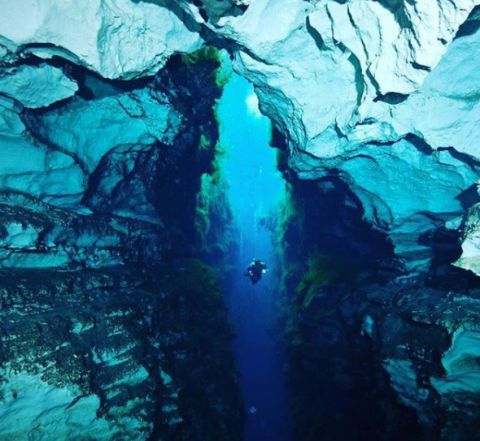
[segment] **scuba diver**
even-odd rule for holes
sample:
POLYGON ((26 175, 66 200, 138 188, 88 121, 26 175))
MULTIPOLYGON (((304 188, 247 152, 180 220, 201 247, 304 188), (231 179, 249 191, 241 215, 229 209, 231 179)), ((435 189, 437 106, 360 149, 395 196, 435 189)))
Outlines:
POLYGON ((245 273, 245 276, 249 277, 252 283, 252 284, 256 284, 262 277, 267 271, 267 267, 265 263, 258 259, 254 259, 248 267, 245 273))

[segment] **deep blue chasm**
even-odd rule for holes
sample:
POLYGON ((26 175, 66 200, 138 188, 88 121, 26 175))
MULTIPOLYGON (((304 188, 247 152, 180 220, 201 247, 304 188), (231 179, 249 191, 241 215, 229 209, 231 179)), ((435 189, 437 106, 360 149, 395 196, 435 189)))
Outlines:
POLYGON ((237 335, 233 348, 240 377, 240 384, 247 414, 244 440, 249 441, 286 441, 290 439, 290 428, 283 375, 284 355, 274 332, 276 293, 279 273, 275 255, 272 234, 262 221, 277 211, 285 191, 285 184, 276 166, 276 152, 270 145, 272 128, 270 120, 261 114, 258 108, 258 101, 252 85, 240 76, 234 74, 224 88, 223 94, 218 104, 217 114, 220 124, 220 141, 226 150, 220 160, 222 172, 228 187, 228 197, 237 229, 238 251, 236 255, 235 269, 225 296, 229 314, 237 335), (269 269, 265 277, 254 287, 244 275, 245 268, 254 257, 266 261, 269 269))

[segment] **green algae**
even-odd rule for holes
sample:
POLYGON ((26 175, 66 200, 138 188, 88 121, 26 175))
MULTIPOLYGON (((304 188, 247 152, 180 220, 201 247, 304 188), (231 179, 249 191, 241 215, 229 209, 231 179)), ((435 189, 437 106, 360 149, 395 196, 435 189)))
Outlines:
POLYGON ((308 308, 313 300, 321 291, 322 287, 328 284, 334 283, 335 281, 340 279, 341 271, 334 260, 331 257, 323 255, 317 252, 312 255, 308 261, 308 269, 297 286, 295 292, 295 302, 303 308, 308 308))
POLYGON ((214 80, 217 87, 221 89, 228 81, 232 73, 232 69, 230 59, 228 53, 213 46, 204 46, 204 47, 190 54, 186 54, 181 56, 182 61, 187 67, 192 68, 197 64, 203 62, 214 62, 217 66, 213 72, 211 78, 214 80))
MULTIPOLYGON (((195 206, 194 223, 197 247, 200 255, 209 262, 213 263, 218 267, 224 268, 229 265, 229 261, 233 252, 234 244, 232 215, 227 198, 227 184, 222 175, 222 158, 226 151, 226 147, 218 140, 219 120, 217 113, 217 103, 212 103, 211 114, 211 120, 215 125, 215 130, 203 131, 199 134, 198 149, 199 154, 204 157, 208 165, 200 177, 200 185, 195 197, 195 206)), ((217 97, 221 97, 221 91, 232 74, 231 62, 227 53, 210 46, 207 46, 191 54, 182 56, 182 62, 192 73, 202 65, 206 64, 210 66, 211 72, 208 76, 208 80, 215 88, 217 97)))

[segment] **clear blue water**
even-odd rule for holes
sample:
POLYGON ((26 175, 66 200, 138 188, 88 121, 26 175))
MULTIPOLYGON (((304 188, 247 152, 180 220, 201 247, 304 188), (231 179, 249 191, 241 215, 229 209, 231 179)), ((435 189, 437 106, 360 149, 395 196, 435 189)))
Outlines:
POLYGON ((271 231, 261 222, 278 207, 285 190, 285 184, 276 167, 276 151, 269 146, 271 135, 271 122, 258 111, 258 103, 251 84, 235 74, 226 86, 218 107, 218 116, 220 123, 220 140, 227 150, 221 161, 223 175, 228 184, 228 196, 238 231, 238 249, 236 268, 226 294, 226 301, 237 336, 234 349, 247 416, 245 441, 286 441, 290 439, 286 396, 282 372, 284 361, 283 354, 273 331, 276 295, 275 290, 279 277, 271 231), (267 263, 269 270, 265 277, 254 287, 244 275, 245 269, 253 258, 259 258, 267 263))

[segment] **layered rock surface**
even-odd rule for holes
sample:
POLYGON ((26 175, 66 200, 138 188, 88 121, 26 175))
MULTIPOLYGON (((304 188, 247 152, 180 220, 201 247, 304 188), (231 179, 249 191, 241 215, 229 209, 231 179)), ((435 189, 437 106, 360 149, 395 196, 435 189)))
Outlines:
POLYGON ((27 54, 34 54, 42 58, 49 59, 54 56, 59 56, 81 64, 99 73, 106 78, 123 78, 128 79, 156 73, 160 67, 164 66, 170 55, 176 52, 192 52, 202 44, 198 34, 190 32, 179 18, 171 11, 166 8, 145 3, 134 4, 128 0, 92 1, 79 5, 72 1, 60 4, 49 0, 37 0, 33 2, 21 0, 12 4, 7 1, 2 2, 1 7, 4 12, 0 21, 1 37, 2 59, 8 63, 27 54))
POLYGON ((216 31, 239 44, 235 67, 256 85, 262 108, 287 137, 290 153, 289 164, 303 179, 315 179, 338 173, 362 201, 368 221, 381 230, 387 232, 409 267, 424 267, 432 257, 424 254, 418 244, 422 235, 463 212, 462 195, 478 180, 478 168, 474 159, 478 153, 475 145, 476 73, 470 66, 474 61, 471 54, 479 38, 475 31, 454 37, 476 4, 472 1, 450 3, 438 1, 420 3, 363 1, 338 2, 322 1, 311 4, 302 1, 274 2, 260 0, 253 3, 240 18, 225 18, 218 23, 216 31), (467 153, 469 157, 457 156, 455 151, 467 153), (459 182, 451 173, 463 174, 459 182), (408 168, 408 183, 402 163, 408 168), (431 206, 441 200, 442 206, 431 206), (443 150, 439 157, 435 150, 443 150), (461 172, 462 167, 470 177, 461 172))
MULTIPOLYGON (((314 245, 322 245, 321 252, 336 257, 343 252, 366 265, 361 271, 386 286, 328 288, 310 277, 296 299, 294 329, 301 333, 298 372, 318 383, 304 392, 327 389, 337 394, 338 414, 325 408, 318 433, 343 434, 338 415, 352 415, 348 394, 373 390, 374 412, 361 414, 375 429, 364 431, 381 439, 397 439, 389 430, 400 425, 405 436, 471 440, 478 411, 478 335, 475 281, 442 264, 451 262, 478 275, 478 156, 479 76, 475 55, 480 44, 477 1, 304 0, 144 1, 112 0, 83 2, 43 0, 0 1, 0 266, 8 268, 103 268, 114 265, 153 266, 170 253, 190 254, 195 240, 195 217, 202 174, 210 169, 216 133, 211 106, 219 92, 211 83, 212 66, 191 69, 171 55, 192 52, 208 40, 231 50, 234 68, 255 85, 262 111, 271 118, 284 141, 284 172, 299 189, 299 178, 313 195, 303 208, 308 229, 288 230, 299 239, 306 230, 313 243, 295 254, 299 279, 314 245), (416 275, 432 268, 433 279, 442 273, 443 282, 434 289, 416 275), (469 286, 449 286, 449 277, 469 286), (401 288, 401 281, 411 280, 415 287, 401 288), (463 236, 463 256, 458 247, 458 234, 463 236), (406 408, 406 424, 399 424, 406 408), (392 280, 402 272, 408 277, 392 280)), ((19 412, 24 403, 32 403, 30 414, 20 414, 26 425, 45 424, 58 436, 77 436, 79 410, 89 417, 98 439, 140 439, 146 433, 156 435, 151 422, 170 414, 176 422, 176 407, 166 399, 159 404, 151 391, 164 387, 175 395, 168 370, 158 377, 132 355, 129 341, 155 358, 155 344, 141 339, 121 320, 107 315, 105 329, 81 321, 70 308, 97 305, 91 297, 81 306, 82 282, 70 275, 71 290, 59 282, 58 291, 71 293, 54 306, 36 287, 4 288, 6 322, 18 327, 18 343, 36 344, 51 354, 80 347, 66 356, 76 367, 70 369, 39 365, 42 354, 32 354, 31 367, 10 365, 28 350, 4 341, 12 355, 2 360, 4 384, 3 415, 19 412), (41 334, 42 323, 48 327, 67 310, 71 323, 62 328, 70 337, 45 343, 41 334), (126 364, 133 388, 124 387, 121 373, 105 374, 95 387, 82 384, 84 378, 126 364), (28 327, 18 305, 24 305, 41 323, 31 336, 20 334, 28 327), (21 391, 31 388, 51 400, 57 410, 21 391), (82 349, 96 341, 106 341, 104 354, 82 349), (79 372, 78 377, 56 384, 68 372, 79 372), (104 391, 118 388, 121 404, 104 391), (143 409, 132 421, 129 404, 143 409), (75 355, 89 363, 78 368, 75 355)), ((12 435, 5 424, 0 429, 13 440, 29 434, 25 425, 12 435)), ((119 291, 127 305, 135 282, 130 280, 119 291)), ((101 284, 93 289, 97 297, 109 290, 101 284)), ((148 313, 141 326, 150 329, 148 313)), ((97 316, 86 311, 87 322, 97 316)), ((7 329, 3 335, 17 335, 7 329)))
MULTIPOLYGON (((219 63, 208 53, 182 59, 178 52, 193 52, 203 39, 188 30, 173 12, 157 6, 127 2, 91 2, 77 10, 74 5, 40 1, 1 5, 6 11, 1 20, 0 127, 0 246, 0 280, 2 327, 0 371, 0 438, 5 440, 50 439, 88 440, 219 439, 240 440, 242 413, 230 347, 232 336, 214 274, 199 261, 185 259, 200 254, 204 231, 197 227, 198 210, 203 209, 202 183, 213 170, 217 132, 212 105, 221 92, 214 79, 219 63), (31 12, 22 24, 21 11, 30 8, 31 12), (141 56, 136 51, 142 41, 145 46, 141 56)), ((229 211, 220 200, 217 209, 229 211)))
MULTIPOLYGON (((82 9, 83 19, 92 24, 79 39, 72 21, 73 6, 58 6, 45 0, 35 5, 29 21, 18 27, 20 5, 9 8, 2 28, 5 49, 4 62, 10 64, 28 52, 43 57, 60 56, 91 68, 108 78, 132 78, 154 74, 174 51, 190 52, 201 44, 202 36, 214 34, 236 50, 234 68, 254 83, 259 94, 262 110, 269 115, 288 141, 290 167, 302 178, 313 180, 337 173, 362 201, 367 220, 378 229, 388 234, 408 267, 425 268, 432 259, 432 250, 420 243, 423 237, 463 213, 469 202, 462 199, 479 177, 475 159, 476 69, 471 55, 479 39, 473 14, 468 25, 462 26, 477 3, 471 0, 453 3, 439 0, 423 3, 363 1, 340 3, 332 1, 307 2, 299 0, 280 2, 257 0, 253 2, 181 2, 171 11, 161 2, 90 2, 82 9), (68 28, 57 28, 57 15, 72 23, 68 28), (202 8, 210 18, 198 13, 202 8), (394 165, 395 173, 385 172, 394 165), (406 170, 409 183, 404 186, 406 170)), ((121 144, 126 132, 139 144, 150 136, 161 140, 157 133, 148 132, 148 122, 145 130, 132 127, 116 140, 106 139, 94 148, 86 134, 84 140, 51 139, 52 144, 65 143, 83 151, 77 158, 87 169, 95 166, 91 151, 99 158, 109 143, 121 144)), ((134 100, 140 100, 146 107, 150 98, 141 94, 116 100, 107 96, 101 106, 113 115, 112 124, 121 124, 121 114, 135 117, 134 100), (112 106, 123 106, 117 113, 112 106)), ((72 127, 64 109, 43 116, 46 131, 51 124, 72 127)), ((43 104, 21 95, 13 78, 5 83, 6 95, 15 93, 19 102, 35 107, 43 104)), ((72 103, 72 112, 85 112, 84 121, 89 124, 88 110, 72 103)), ((57 90, 50 101, 68 96, 68 90, 57 90)), ((170 120, 157 114, 146 114, 145 118, 170 120)), ((62 134, 60 129, 55 137, 76 137, 75 133, 62 134)), ((70 88, 70 95, 76 86, 60 83, 59 87, 70 88)), ((83 131, 80 120, 76 131, 83 131)))
POLYGON ((242 419, 229 346, 231 335, 219 290, 209 269, 196 261, 182 261, 172 267, 164 266, 143 273, 132 267, 119 270, 71 272, 9 270, 0 274, 1 285, 2 321, 0 388, 0 438, 6 440, 49 440, 53 438, 75 440, 218 439, 240 439, 240 427, 242 419))

